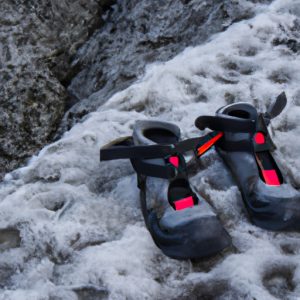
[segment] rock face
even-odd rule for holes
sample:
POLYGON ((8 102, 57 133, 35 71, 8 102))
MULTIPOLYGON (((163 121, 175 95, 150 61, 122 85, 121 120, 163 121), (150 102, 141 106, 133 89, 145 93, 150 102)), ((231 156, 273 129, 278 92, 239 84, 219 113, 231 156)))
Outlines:
POLYGON ((73 68, 77 69, 78 73, 71 82, 68 89, 73 96, 75 101, 80 101, 66 115, 63 125, 62 132, 73 126, 73 124, 89 112, 95 110, 116 92, 126 88, 142 74, 147 64, 159 61, 166 61, 182 51, 189 46, 199 45, 215 33, 222 31, 229 27, 232 23, 253 17, 259 3, 270 3, 270 0, 233 1, 229 0, 219 0, 197 1, 182 0, 152 1, 128 0, 119 1, 111 15, 107 19, 105 25, 98 30, 78 52, 72 64, 73 68))
MULTIPOLYGON (((173 2, 140 0, 138 6, 122 0, 114 9, 122 13, 115 32, 105 34, 112 45, 102 45, 98 37, 106 33, 101 29, 92 35, 74 58, 69 75, 56 69, 55 74, 67 85, 70 78, 75 76, 69 88, 81 100, 73 107, 73 118, 80 107, 92 110, 104 102, 97 111, 90 114, 59 139, 43 149, 26 167, 11 172, 0 185, 0 300, 42 300, 151 299, 272 300, 278 299, 291 300, 300 299, 300 232, 269 232, 253 225, 246 214, 241 195, 234 179, 219 155, 212 149, 191 167, 190 183, 214 208, 224 226, 232 236, 234 248, 217 256, 199 261, 179 261, 168 258, 156 247, 143 221, 135 173, 128 160, 99 162, 99 148, 116 138, 130 135, 135 121, 152 117, 176 123, 181 129, 183 139, 204 134, 194 126, 194 120, 200 115, 213 115, 219 107, 242 100, 253 104, 262 113, 284 89, 289 102, 283 113, 271 122, 272 138, 277 147, 274 157, 282 169, 285 180, 294 185, 300 194, 300 122, 300 11, 299 0, 275 0, 269 5, 242 0, 223 1, 227 11, 256 12, 253 18, 235 23, 226 30, 201 43, 199 31, 208 37, 201 25, 190 28, 197 19, 184 28, 180 19, 189 16, 185 5, 191 9, 198 7, 199 15, 205 12, 204 3, 214 5, 208 1, 173 2), (165 35, 175 29, 186 45, 190 45, 184 33, 190 31, 190 44, 199 42, 168 61, 150 66, 137 82, 121 92, 117 93, 107 101, 104 92, 120 89, 131 80, 118 75, 123 70, 144 70, 146 50, 162 59, 182 47, 179 41, 152 49, 148 44, 137 46, 138 30, 130 32, 128 23, 122 25, 121 20, 129 19, 138 23, 141 16, 140 8, 144 9, 146 23, 151 25, 144 37, 165 35), (95 94, 89 80, 96 82, 100 68, 116 85, 100 88, 95 94), (106 65, 100 62, 100 49, 107 52, 106 65), (178 9, 177 20, 171 7, 178 9), (127 59, 131 67, 121 66, 127 59), (154 2, 158 9, 149 12, 154 2)), ((26 63, 24 70, 30 74, 16 81, 22 87, 33 83, 36 89, 41 88, 41 81, 47 79, 47 87, 61 86, 53 75, 55 67, 49 63, 58 61, 58 53, 46 62, 38 59, 35 64, 26 63), (29 82, 31 67, 37 72, 29 82), (51 67, 52 73, 44 72, 51 67)), ((206 20, 211 29, 218 23, 220 31, 235 19, 231 16, 228 23, 222 25, 221 2, 206 20)), ((12 106, 23 108, 11 99, 10 113, 14 112, 14 120, 21 123, 20 114, 12 106)), ((21 63, 11 71, 6 67, 8 77, 23 71, 21 63)), ((112 24, 112 19, 117 17, 116 11, 106 15, 106 22, 112 24)), ((13 79, 9 79, 11 97, 18 99, 13 92, 13 79)), ((27 119, 35 120, 35 114, 28 108, 27 119)), ((270 193, 281 191, 281 187, 270 187, 270 193)), ((32 36, 39 32, 32 28, 32 36)), ((160 188, 157 194, 167 192, 160 188)), ((25 62, 29 55, 21 56, 25 62)), ((26 130, 39 130, 29 126, 26 130)), ((53 96, 58 93, 54 87, 53 96)))
POLYGON ((68 104, 69 97, 64 85, 66 85, 72 76, 70 65, 72 58, 79 46, 83 44, 93 31, 102 24, 101 13, 114 1, 78 0, 74 1, 68 0, 59 1, 45 0, 15 1, 8 0, 0 2, 0 82, 1 86, 0 93, 0 174, 15 168, 27 158, 51 140, 63 115, 68 104))
POLYGON ((146 65, 156 61, 166 61, 188 46, 198 45, 215 33, 224 30, 234 22, 252 17, 255 13, 258 2, 267 4, 271 0, 233 1, 189 1, 185 0, 149 1, 128 0, 124 1, 102 0, 73 1, 69 0, 19 1, 6 0, 0 3, 0 82, 1 86, 0 95, 0 177, 6 172, 16 168, 43 146, 51 141, 55 135, 59 136, 89 112, 94 111, 114 93, 127 87, 143 73, 146 65))

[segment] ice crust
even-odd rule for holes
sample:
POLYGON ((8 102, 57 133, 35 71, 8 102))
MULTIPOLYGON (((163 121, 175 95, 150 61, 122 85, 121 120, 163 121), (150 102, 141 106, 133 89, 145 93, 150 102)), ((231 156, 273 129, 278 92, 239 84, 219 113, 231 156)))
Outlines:
POLYGON ((166 257, 157 249, 144 225, 139 206, 135 175, 128 161, 99 162, 99 150, 101 146, 115 138, 131 134, 134 121, 141 119, 156 119, 174 122, 181 128, 183 137, 193 137, 201 134, 193 124, 196 117, 202 114, 213 114, 220 106, 237 101, 245 101, 253 104, 262 112, 284 89, 288 98, 288 106, 282 114, 271 122, 273 140, 278 146, 275 157, 281 164, 286 177, 299 191, 300 185, 300 125, 300 1, 276 0, 271 5, 258 7, 256 16, 252 19, 233 24, 226 31, 212 37, 206 44, 186 50, 168 62, 149 65, 143 77, 127 89, 115 95, 96 112, 89 114, 83 122, 75 126, 59 140, 47 146, 23 168, 7 174, 0 188, 0 229, 14 228, 20 231, 20 243, 0 247, 0 300, 83 299, 300 299, 300 233, 276 233, 263 230, 250 223, 243 207, 241 196, 230 174, 214 150, 205 155, 191 181, 196 188, 215 208, 233 239, 235 249, 210 259, 199 262, 177 261, 166 257))

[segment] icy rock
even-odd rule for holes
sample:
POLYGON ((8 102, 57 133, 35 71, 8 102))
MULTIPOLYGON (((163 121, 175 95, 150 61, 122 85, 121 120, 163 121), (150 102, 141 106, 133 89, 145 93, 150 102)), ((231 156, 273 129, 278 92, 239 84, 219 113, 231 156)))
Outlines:
MULTIPOLYGON (((112 13, 108 17, 104 26, 100 29, 84 44, 76 55, 72 63, 74 66, 78 66, 78 72, 69 85, 68 90, 79 102, 66 114, 61 131, 69 128, 84 117, 87 113, 95 110, 106 101, 115 93, 127 87, 142 75, 146 65, 158 61, 166 61, 182 51, 187 47, 198 45, 210 38, 213 34, 225 30, 233 23, 253 17, 262 6, 271 2, 270 0, 232 1, 215 0, 201 1, 170 0, 164 1, 151 1, 128 0, 117 2, 112 13)), ((144 105, 137 105, 135 109, 143 112, 144 105)), ((196 86, 190 86, 191 91, 198 92, 196 86)), ((223 79, 227 81, 232 79, 223 79)))
POLYGON ((19 230, 12 228, 8 228, 4 229, 0 229, 0 252, 6 250, 13 248, 19 247, 21 242, 21 239, 19 230))
POLYGON ((53 1, 49 0, 43 1, 32 0, 28 1, 1 1, 0 6, 0 83, 1 87, 0 94, 0 175, 17 167, 26 159, 51 140, 70 100, 64 87, 76 72, 71 66, 71 58, 79 47, 103 22, 101 16, 105 9, 115 1, 101 1, 91 0, 85 1, 75 0, 53 1))
MULTIPOLYGON (((94 112, 87 115, 83 121, 75 125, 58 140, 47 146, 24 167, 7 174, 0 186, 0 228, 10 228, 17 223, 22 241, 19 247, 7 249, 0 254, 1 300, 54 299, 74 300, 80 297, 103 297, 110 300, 129 299, 182 299, 271 300, 282 299, 292 300, 300 298, 300 232, 275 232, 267 231, 253 225, 247 216, 238 187, 216 152, 212 150, 205 154, 191 176, 191 182, 195 188, 213 206, 232 237, 234 250, 220 254, 216 257, 196 262, 174 260, 167 257, 156 247, 143 221, 139 205, 139 192, 136 186, 136 177, 128 161, 99 162, 99 148, 113 139, 131 134, 134 122, 139 119, 158 119, 176 123, 181 129, 183 138, 203 135, 194 125, 195 118, 202 114, 214 114, 217 108, 231 102, 243 101, 253 104, 262 112, 284 89, 288 98, 288 104, 282 114, 272 120, 270 130, 274 141, 278 147, 274 154, 281 166, 286 180, 300 193, 299 126, 300 105, 299 99, 300 63, 299 54, 285 44, 273 44, 274 39, 293 39, 300 43, 298 28, 299 19, 298 0, 275 0, 271 4, 255 1, 255 15, 247 20, 236 22, 203 44, 188 48, 169 61, 148 66, 143 76, 128 88, 114 95, 94 112), (279 70, 283 70, 285 80, 274 80, 274 75, 280 74, 279 70)), ((183 1, 189 6, 199 1, 183 1)), ((243 5, 250 1, 231 1, 243 5)))

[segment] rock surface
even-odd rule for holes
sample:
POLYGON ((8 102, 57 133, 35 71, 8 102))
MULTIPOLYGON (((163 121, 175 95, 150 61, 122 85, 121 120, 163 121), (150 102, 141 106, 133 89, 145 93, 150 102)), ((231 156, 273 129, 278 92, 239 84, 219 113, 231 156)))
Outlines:
POLYGON ((107 19, 105 25, 94 34, 88 42, 84 44, 78 52, 72 64, 78 71, 68 88, 75 102, 80 101, 65 115, 62 132, 69 128, 89 112, 95 110, 115 93, 127 87, 142 75, 147 64, 160 61, 166 61, 182 51, 187 47, 201 44, 215 33, 225 30, 233 23, 253 17, 260 3, 267 4, 272 0, 253 0, 249 1, 213 0, 202 1, 180 0, 152 1, 127 0, 119 1, 111 15, 107 19))
POLYGON ((206 40, 214 33, 224 30, 233 23, 251 17, 255 14, 257 3, 269 3, 271 0, 251 1, 188 1, 182 0, 170 1, 147 1, 129 0, 125 1, 105 0, 72 1, 68 0, 20 1, 5 0, 0 3, 0 39, 1 43, 0 52, 0 98, 0 176, 17 167, 46 144, 58 137, 88 113, 95 110, 116 92, 126 88, 144 72, 146 65, 155 61, 166 61, 188 46, 197 45, 206 40))
POLYGON ((73 70, 70 66, 71 60, 79 46, 83 44, 95 29, 103 23, 101 16, 103 12, 113 1, 80 0, 72 1, 68 0, 20 1, 5 0, 0 2, 0 129, 0 174, 13 169, 51 140, 63 115, 68 104, 68 94, 64 86, 67 85, 72 75, 73 70))
MULTIPOLYGON (((159 119, 176 123, 182 130, 182 138, 199 136, 204 133, 195 128, 193 120, 201 114, 212 114, 221 106, 241 100, 251 103, 263 112, 283 89, 288 96, 288 104, 283 113, 271 122, 272 139, 278 147, 273 156, 281 167, 285 178, 300 194, 300 161, 299 157, 300 75, 300 0, 275 0, 270 4, 240 0, 227 3, 237 7, 251 6, 257 12, 250 19, 236 22, 200 45, 186 49, 170 60, 149 65, 144 75, 136 82, 121 92, 115 94, 106 102, 95 94, 88 99, 105 103, 56 141, 45 147, 24 167, 7 174, 0 186, 0 300, 54 300, 103 299, 115 300, 126 299, 154 299, 287 300, 300 299, 300 232, 273 232, 264 230, 252 224, 247 216, 238 187, 221 159, 213 149, 204 155, 199 163, 194 165, 190 180, 194 187, 213 206, 220 217, 222 223, 232 237, 234 248, 217 256, 197 262, 173 260, 165 256, 155 245, 143 221, 139 205, 139 192, 136 186, 136 176, 128 161, 99 162, 99 148, 115 138, 131 134, 134 121, 141 119, 159 119)), ((87 100, 81 100, 88 110, 94 109, 87 100)), ((97 33, 88 40, 87 45, 97 37, 97 33)), ((190 1, 187 5, 194 5, 198 1, 190 1)))

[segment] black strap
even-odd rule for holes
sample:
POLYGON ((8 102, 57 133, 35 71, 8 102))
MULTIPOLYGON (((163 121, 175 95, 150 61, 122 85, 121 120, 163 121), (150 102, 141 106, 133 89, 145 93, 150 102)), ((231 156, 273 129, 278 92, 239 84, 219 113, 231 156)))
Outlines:
POLYGON ((273 151, 276 147, 271 138, 268 131, 268 125, 270 124, 270 120, 274 118, 280 114, 286 106, 287 102, 286 94, 283 91, 276 99, 274 103, 268 108, 266 113, 258 115, 257 121, 238 118, 231 116, 224 115, 210 116, 201 116, 196 119, 195 124, 200 130, 204 130, 205 128, 209 128, 213 130, 218 130, 224 132, 231 132, 250 133, 250 137, 237 141, 225 141, 221 138, 218 142, 218 146, 222 149, 228 151, 252 151, 256 152, 273 151), (254 134, 261 131, 265 137, 265 143, 262 144, 258 144, 253 141, 254 134))
MULTIPOLYGON (((218 115, 216 116, 201 116, 196 119, 195 123, 196 127, 203 131, 206 128, 213 130, 228 132, 254 133, 257 131, 256 124, 255 120, 247 119, 237 118, 233 116, 223 115, 218 115)), ((287 102, 286 94, 283 91, 276 99, 274 103, 270 105, 266 113, 263 114, 265 121, 266 125, 269 125, 270 120, 274 118, 280 114, 286 106, 287 102)))
POLYGON ((222 138, 218 143, 218 147, 219 147, 223 150, 224 150, 228 152, 242 152, 246 151, 249 152, 253 151, 253 142, 252 144, 251 140, 247 139, 240 141, 237 142, 233 141, 227 141, 225 142, 222 138))
POLYGON ((169 179, 174 178, 179 173, 184 173, 186 169, 185 161, 182 154, 188 151, 194 151, 199 145, 215 136, 216 132, 213 132, 201 137, 186 139, 175 144, 163 145, 134 145, 132 137, 126 137, 118 139, 106 145, 100 149, 100 160, 130 159, 133 167, 136 172, 147 176, 169 179), (167 161, 170 156, 177 156, 180 161, 179 167, 177 168, 167 161), (163 158, 166 161, 162 161, 163 158))
POLYGON ((256 130, 256 125, 254 120, 237 118, 230 116, 224 115, 222 116, 201 116, 197 118, 195 122, 195 126, 201 130, 208 128, 212 130, 223 131, 233 132, 237 132, 254 133, 256 130))
POLYGON ((173 178, 177 175, 178 171, 172 164, 167 163, 162 165, 151 162, 151 160, 136 159, 132 159, 131 162, 134 169, 138 174, 140 174, 152 177, 156 177, 165 179, 169 179, 173 178))
POLYGON ((100 160, 102 161, 106 160, 125 159, 144 159, 163 158, 171 155, 175 155, 178 153, 182 153, 194 150, 197 145, 202 137, 192 138, 181 141, 175 144, 164 145, 160 144, 150 145, 134 145, 131 137, 124 137, 126 138, 119 139, 104 146, 100 150, 100 160))
POLYGON ((181 141, 175 145, 174 146, 174 153, 183 153, 194 150, 199 143, 200 140, 206 136, 201 136, 203 137, 192 138, 181 141))
POLYGON ((174 152, 174 147, 171 145, 149 145, 143 146, 145 145, 129 146, 111 146, 100 149, 100 160, 102 161, 106 160, 125 159, 146 158, 148 159, 162 157, 169 155, 174 152))
POLYGON ((233 152, 247 151, 248 152, 257 152, 272 151, 276 149, 276 147, 271 138, 269 134, 264 114, 259 114, 256 125, 256 133, 261 133, 263 134, 265 138, 265 142, 263 144, 259 144, 255 142, 255 134, 251 134, 247 136, 246 135, 244 139, 240 139, 239 141, 225 141, 222 139, 218 142, 218 146, 222 149, 226 151, 233 152))
POLYGON ((226 151, 234 152, 245 151, 252 152, 252 151, 256 152, 273 151, 277 148, 276 147, 271 138, 269 134, 268 127, 269 121, 270 120, 265 118, 265 114, 260 113, 258 116, 256 124, 256 129, 255 133, 261 133, 263 134, 265 138, 265 142, 263 144, 259 144, 255 142, 255 134, 251 134, 247 137, 245 137, 245 139, 237 141, 227 141, 221 140, 218 142, 218 146, 222 149, 226 151))

